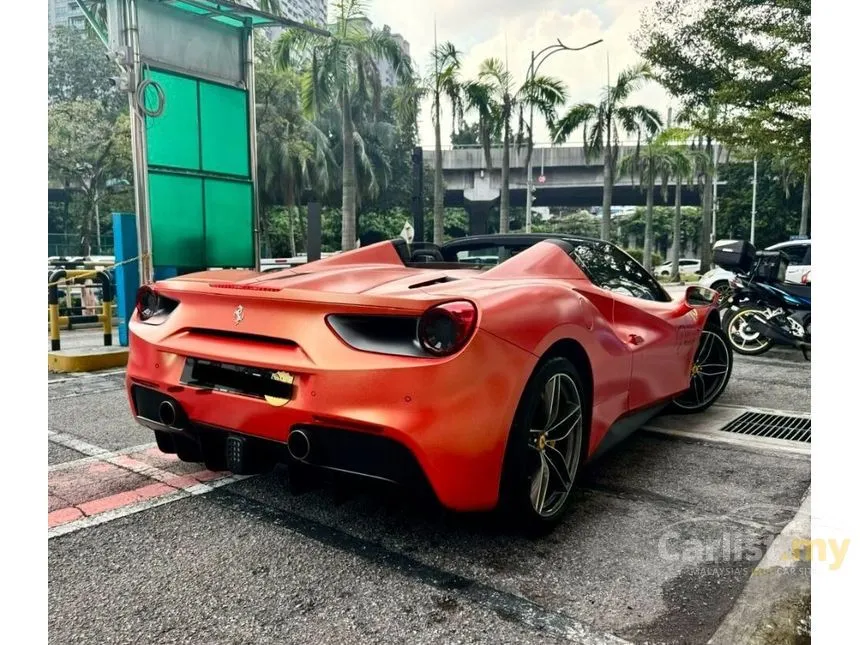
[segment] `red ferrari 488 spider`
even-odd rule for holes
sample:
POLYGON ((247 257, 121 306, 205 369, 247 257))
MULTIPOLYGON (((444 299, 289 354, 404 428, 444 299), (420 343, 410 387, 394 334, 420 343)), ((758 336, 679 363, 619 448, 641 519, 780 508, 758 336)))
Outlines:
POLYGON ((131 322, 127 386, 133 415, 154 432, 160 449, 214 469, 252 474, 284 462, 291 474, 338 471, 404 484, 425 484, 445 507, 461 511, 504 508, 524 526, 550 528, 564 515, 580 466, 668 407, 678 412, 703 411, 722 394, 732 371, 732 353, 719 324, 716 292, 692 286, 676 301, 633 258, 609 243, 577 236, 515 235, 470 236, 440 246, 390 240, 283 271, 216 270, 184 275, 141 288, 131 322))

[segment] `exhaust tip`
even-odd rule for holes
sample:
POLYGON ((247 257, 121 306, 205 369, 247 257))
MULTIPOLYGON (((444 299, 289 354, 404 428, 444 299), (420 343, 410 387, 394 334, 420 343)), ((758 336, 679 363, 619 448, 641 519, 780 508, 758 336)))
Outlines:
POLYGON ((303 430, 292 430, 289 435, 287 442, 287 448, 290 456, 299 461, 306 460, 310 452, 310 445, 308 436, 303 430))
POLYGON ((177 418, 177 414, 176 409, 172 402, 165 400, 159 406, 159 420, 164 425, 171 428, 175 427, 175 425, 177 418))

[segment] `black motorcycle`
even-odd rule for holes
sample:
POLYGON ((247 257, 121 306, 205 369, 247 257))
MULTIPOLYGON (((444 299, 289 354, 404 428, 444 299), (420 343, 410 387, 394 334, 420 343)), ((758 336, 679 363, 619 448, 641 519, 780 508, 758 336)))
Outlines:
POLYGON ((805 359, 810 361, 811 345, 811 286, 783 282, 789 258, 779 251, 755 251, 748 242, 724 241, 716 244, 714 250, 715 263, 737 272, 732 284, 732 292, 724 303, 723 328, 735 352, 749 356, 760 355, 768 351, 775 345, 786 345, 800 349, 805 359))

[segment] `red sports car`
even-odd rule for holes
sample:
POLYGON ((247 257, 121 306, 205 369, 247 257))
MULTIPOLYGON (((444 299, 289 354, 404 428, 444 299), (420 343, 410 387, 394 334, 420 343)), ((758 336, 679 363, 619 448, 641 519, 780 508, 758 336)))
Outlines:
POLYGON ((438 247, 428 244, 411 247, 402 240, 386 241, 284 271, 217 270, 184 275, 141 288, 131 324, 127 385, 132 411, 139 422, 154 430, 159 447, 186 460, 204 462, 209 468, 251 474, 284 462, 291 473, 328 469, 404 484, 426 484, 443 506, 460 511, 505 508, 522 526, 551 528, 563 515, 581 465, 668 407, 681 412, 703 411, 722 394, 732 371, 732 354, 719 323, 716 292, 694 286, 676 301, 634 259, 610 243, 576 236, 514 235, 469 236, 438 247))

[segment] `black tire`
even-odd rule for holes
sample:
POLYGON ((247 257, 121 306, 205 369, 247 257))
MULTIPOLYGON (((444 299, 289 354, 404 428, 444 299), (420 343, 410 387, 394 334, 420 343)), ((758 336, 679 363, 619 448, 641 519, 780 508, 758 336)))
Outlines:
POLYGON ((698 377, 695 373, 691 374, 691 384, 688 390, 674 398, 669 407, 669 411, 676 414, 690 414, 702 412, 710 407, 720 398, 730 380, 733 368, 733 354, 731 346, 725 333, 717 324, 708 324, 703 330, 694 360, 694 370, 698 369, 695 361, 699 359, 705 343, 710 341, 712 349, 709 356, 719 354, 719 358, 711 358, 712 364, 703 366, 711 368, 715 375, 720 369, 716 363, 724 363, 724 370, 717 381, 716 376, 712 386, 705 383, 705 378, 701 373, 698 377), (697 378, 701 379, 702 397, 699 401, 699 384, 697 378), (722 343, 721 347, 715 343, 722 343))
POLYGON ((721 309, 727 306, 733 289, 727 280, 720 280, 712 284, 710 288, 719 294, 719 305, 721 309))
POLYGON ((201 444, 203 463, 208 470, 216 472, 224 472, 228 470, 225 449, 225 444, 224 437, 219 435, 215 435, 201 440, 201 444))
POLYGON ((750 311, 763 312, 760 308, 753 306, 744 306, 735 311, 730 310, 725 313, 722 322, 722 330, 726 335, 732 349, 736 353, 747 356, 755 356, 763 354, 769 351, 775 344, 772 339, 763 339, 763 343, 751 348, 746 348, 738 344, 732 332, 732 326, 736 324, 737 318, 750 311))
POLYGON ((176 450, 177 457, 183 462, 198 463, 203 463, 203 454, 200 446, 198 442, 191 438, 181 434, 174 435, 174 443, 176 450))
POLYGON ((573 488, 586 452, 585 440, 591 417, 590 402, 586 395, 576 367, 565 357, 553 357, 540 364, 529 380, 521 397, 508 438, 503 470, 499 510, 504 514, 503 523, 530 536, 546 535, 562 520, 573 496, 573 488), (572 400, 574 391, 579 403, 579 416, 576 420, 573 401, 562 412, 561 405, 555 406, 555 417, 547 410, 546 401, 551 381, 557 384, 560 398, 562 387, 572 400), (561 415, 569 415, 572 425, 568 434, 548 440, 549 431, 559 427, 558 432, 563 434, 567 419, 561 415), (537 437, 532 428, 536 421, 546 421, 543 427, 546 431, 537 437), (557 465, 567 465, 567 487, 565 493, 563 479, 557 465), (543 514, 537 511, 534 504, 544 507, 548 494, 553 501, 543 514), (549 493, 550 478, 561 490, 549 493), (532 497, 535 492, 540 501, 533 503, 532 497), (535 478, 539 478, 535 491, 535 478))

